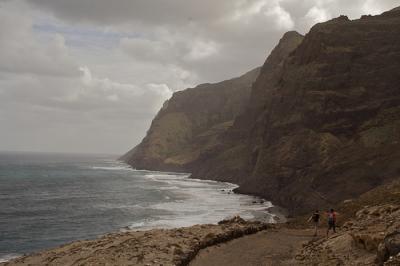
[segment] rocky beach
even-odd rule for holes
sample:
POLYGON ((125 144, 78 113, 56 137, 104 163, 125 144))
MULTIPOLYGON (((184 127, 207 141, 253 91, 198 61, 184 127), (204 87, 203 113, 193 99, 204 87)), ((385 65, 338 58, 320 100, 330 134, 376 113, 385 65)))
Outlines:
POLYGON ((292 218, 285 224, 268 224, 260 222, 250 222, 237 217, 211 225, 197 225, 190 227, 171 229, 156 229, 145 231, 131 231, 108 234, 97 239, 77 241, 60 247, 21 257, 0 265, 148 265, 189 265, 196 266, 207 265, 211 266, 224 265, 388 265, 400 265, 400 182, 395 182, 375 189, 362 195, 356 199, 345 201, 336 206, 339 214, 338 232, 326 238, 325 231, 326 220, 323 216, 318 236, 313 236, 313 230, 307 220, 308 216, 292 218))
POLYGON ((94 240, 79 241, 56 248, 30 255, 21 257, 0 265, 113 265, 187 265, 189 261, 195 257, 199 250, 214 245, 221 243, 250 234, 253 234, 271 227, 270 225, 258 222, 247 222, 239 217, 235 217, 229 220, 223 220, 217 225, 199 225, 188 227, 173 229, 156 229, 145 231, 133 231, 109 234, 94 240))

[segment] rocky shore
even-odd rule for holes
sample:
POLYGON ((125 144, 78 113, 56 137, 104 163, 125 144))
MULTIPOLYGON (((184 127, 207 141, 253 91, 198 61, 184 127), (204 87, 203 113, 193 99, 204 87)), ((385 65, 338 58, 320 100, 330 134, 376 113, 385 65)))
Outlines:
POLYGON ((231 265, 395 265, 400 265, 400 180, 376 188, 356 198, 346 200, 335 206, 338 212, 338 224, 337 233, 326 237, 326 220, 323 214, 318 236, 314 238, 311 224, 307 222, 308 216, 299 216, 289 219, 286 223, 274 224, 246 221, 239 217, 221 221, 217 224, 196 225, 191 227, 171 229, 155 229, 147 231, 131 231, 108 234, 97 239, 91 240, 77 241, 60 247, 21 257, 0 265, 165 265, 231 265))
POLYGON ((211 224, 203 225, 196 225, 191 227, 172 229, 157 229, 146 231, 125 232, 108 234, 94 240, 77 241, 60 247, 21 257, 0 265, 6 266, 17 265, 165 265, 187 265, 191 259, 195 257, 199 250, 210 246, 264 230, 273 226, 259 222, 247 222, 239 217, 235 217, 229 220, 224 220, 215 225, 211 224))

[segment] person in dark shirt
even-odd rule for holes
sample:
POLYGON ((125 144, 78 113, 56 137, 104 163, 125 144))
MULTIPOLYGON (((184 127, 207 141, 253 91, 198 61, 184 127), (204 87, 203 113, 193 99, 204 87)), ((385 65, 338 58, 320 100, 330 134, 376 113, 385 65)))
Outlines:
POLYGON ((312 221, 314 225, 314 236, 317 236, 318 232, 318 227, 320 219, 320 217, 319 210, 316 210, 308 220, 308 222, 311 222, 312 221))
POLYGON ((331 210, 327 212, 328 223, 328 227, 326 235, 327 235, 327 239, 329 235, 329 231, 332 229, 334 234, 335 232, 336 234, 336 219, 337 213, 333 210, 335 209, 329 209, 331 210))

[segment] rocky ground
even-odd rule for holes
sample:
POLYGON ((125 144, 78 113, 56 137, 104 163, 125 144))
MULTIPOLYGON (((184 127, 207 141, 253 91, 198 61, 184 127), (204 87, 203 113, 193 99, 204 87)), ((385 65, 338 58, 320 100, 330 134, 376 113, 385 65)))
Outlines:
POLYGON ((191 227, 174 229, 156 229, 148 231, 125 232, 109 234, 94 240, 77 241, 57 248, 30 255, 24 256, 0 265, 86 265, 186 265, 197 253, 200 249, 246 235, 267 229, 269 225, 258 222, 246 222, 238 216, 230 220, 221 221, 218 225, 196 225, 191 227))
POLYGON ((192 266, 199 265, 319 265, 400 265, 400 180, 378 187, 354 199, 348 199, 335 206, 338 212, 338 226, 337 233, 326 237, 326 218, 323 214, 318 237, 313 237, 311 226, 307 221, 309 216, 296 217, 278 227, 215 246, 209 247, 201 251, 191 263, 192 266))
POLYGON ((293 228, 287 224, 251 235, 247 236, 201 250, 190 264, 191 266, 248 265, 328 265, 400 265, 400 205, 385 204, 377 206, 365 207, 358 211, 353 219, 348 220, 338 229, 337 233, 326 237, 326 228, 322 226, 317 237, 313 237, 313 230, 309 228, 293 228))
POLYGON ((348 221, 339 229, 339 233, 329 237, 312 240, 305 244, 299 253, 296 257, 300 264, 305 265, 400 265, 400 205, 385 204, 385 205, 366 207, 358 211, 355 218, 348 221))
MULTIPOLYGON (((338 234, 326 238, 312 239, 308 242, 304 244, 302 249, 297 253, 298 264, 309 265, 383 265, 400 265, 400 258, 398 254, 400 250, 400 177, 396 181, 380 186, 363 194, 358 198, 346 200, 334 207, 339 211, 338 220, 338 234)), ((304 228, 307 217, 303 216, 292 220, 287 226, 294 228, 304 228)), ((324 219, 322 223, 327 223, 324 219)))

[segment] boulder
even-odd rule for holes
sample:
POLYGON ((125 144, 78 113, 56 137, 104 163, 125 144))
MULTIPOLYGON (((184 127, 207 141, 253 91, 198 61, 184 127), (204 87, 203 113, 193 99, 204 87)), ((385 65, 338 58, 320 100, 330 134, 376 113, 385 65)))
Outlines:
POLYGON ((377 257, 378 263, 382 264, 387 261, 390 257, 397 256, 400 252, 400 231, 396 231, 386 235, 386 236, 380 244, 378 250, 377 257))

